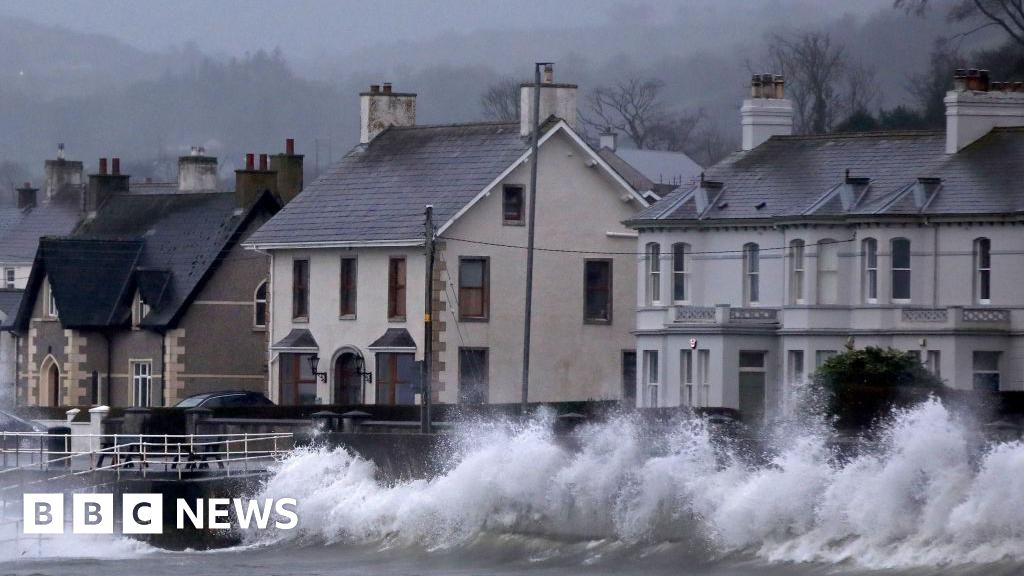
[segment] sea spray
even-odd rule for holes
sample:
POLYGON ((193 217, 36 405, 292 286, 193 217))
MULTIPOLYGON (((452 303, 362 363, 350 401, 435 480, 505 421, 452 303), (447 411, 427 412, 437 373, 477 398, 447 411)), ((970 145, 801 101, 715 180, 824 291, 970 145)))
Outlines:
POLYGON ((1024 446, 1017 442, 979 446, 971 428, 935 399, 895 414, 872 446, 863 446, 857 455, 841 458, 834 453, 828 427, 807 423, 770 436, 773 444, 765 458, 752 460, 723 445, 703 420, 683 418, 667 426, 644 426, 635 415, 581 427, 576 436, 577 449, 570 449, 552 433, 550 416, 525 423, 492 422, 467 425, 456 434, 457 449, 445 472, 432 479, 387 483, 376 480, 374 465, 341 449, 301 450, 286 460, 265 486, 262 497, 297 497, 300 529, 275 537, 310 542, 376 544, 434 549, 467 546, 484 535, 519 534, 547 538, 554 549, 570 539, 595 539, 638 548, 665 545, 716 556, 743 552, 769 561, 847 563, 868 567, 909 567, 1024 559, 1024 529, 1018 519, 1024 511, 1024 446))

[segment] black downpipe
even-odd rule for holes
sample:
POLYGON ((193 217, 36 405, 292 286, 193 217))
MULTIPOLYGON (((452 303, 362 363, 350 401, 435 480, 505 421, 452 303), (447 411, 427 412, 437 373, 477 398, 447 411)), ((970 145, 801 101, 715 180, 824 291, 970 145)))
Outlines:
POLYGON ((111 337, 109 332, 103 332, 106 342, 107 353, 106 374, 106 385, 104 390, 106 399, 104 404, 110 407, 112 398, 112 350, 111 337))

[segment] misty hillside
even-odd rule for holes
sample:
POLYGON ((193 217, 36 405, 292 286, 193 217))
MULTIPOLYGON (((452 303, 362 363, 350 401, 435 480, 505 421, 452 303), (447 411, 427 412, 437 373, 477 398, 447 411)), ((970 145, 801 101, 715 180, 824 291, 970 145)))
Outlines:
MULTIPOLYGON (((720 133, 726 149, 733 149, 739 133, 738 110, 752 72, 767 71, 769 34, 791 34, 798 28, 824 30, 843 46, 850 61, 873 71, 879 90, 875 108, 911 103, 910 78, 927 70, 936 39, 952 32, 942 9, 918 17, 892 8, 890 0, 879 0, 850 7, 845 3, 774 0, 737 12, 714 2, 699 2, 695 8, 676 8, 669 19, 658 19, 646 10, 622 7, 609 12, 607 24, 585 27, 569 22, 542 22, 534 29, 479 29, 417 42, 388 39, 377 47, 321 59, 293 61, 280 49, 233 58, 205 54, 194 46, 154 52, 140 50, 111 38, 0 16, 0 31, 8 48, 0 51, 0 106, 0 186, 26 178, 39 179, 43 159, 52 157, 57 142, 66 142, 69 157, 83 160, 91 171, 100 156, 121 156, 124 168, 136 177, 173 178, 176 156, 199 144, 221 158, 225 178, 247 152, 278 152, 287 136, 296 139, 298 151, 306 155, 309 176, 348 149, 358 138, 358 93, 372 84, 390 80, 399 91, 416 91, 419 123, 463 122, 482 118, 480 94, 500 78, 528 78, 534 60, 555 60, 557 80, 578 82, 582 112, 591 89, 633 76, 658 78, 664 82, 663 98, 670 109, 703 113, 705 125, 720 133)), ((987 41, 986 37, 971 37, 972 46, 987 41)))

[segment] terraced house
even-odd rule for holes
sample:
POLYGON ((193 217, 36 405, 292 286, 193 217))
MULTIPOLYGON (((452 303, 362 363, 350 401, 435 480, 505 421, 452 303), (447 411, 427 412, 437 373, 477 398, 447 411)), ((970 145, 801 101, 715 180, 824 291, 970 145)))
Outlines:
POLYGON ((520 401, 530 161, 531 94, 541 91, 537 216, 535 273, 530 401, 613 399, 632 393, 634 300, 635 234, 621 224, 649 202, 576 133, 576 85, 553 82, 550 71, 541 85, 523 85, 521 122, 426 126, 415 124, 416 94, 392 92, 390 85, 374 86, 361 96, 361 143, 248 240, 249 246, 272 254, 270 389, 278 403, 418 403, 425 337, 433 339, 435 402, 516 402, 520 401), (434 302, 434 333, 425 336, 423 318, 426 297, 425 206, 432 205, 439 246, 429 293, 434 302))
POLYGON ((645 256, 638 265, 637 330, 640 405, 724 406, 739 409, 755 419, 784 407, 792 385, 803 380, 831 355, 847 346, 889 346, 916 354, 926 366, 954 388, 1024 389, 1024 292, 1024 107, 1024 94, 1017 84, 991 82, 976 71, 957 71, 954 90, 946 94, 946 131, 791 136, 792 108, 777 77, 754 77, 753 95, 742 107, 743 149, 707 171, 702 181, 674 192, 630 220, 645 256))
POLYGON ((98 173, 90 175, 81 201, 86 216, 70 235, 42 238, 13 327, 20 335, 18 401, 30 405, 75 405, 100 403, 117 406, 169 406, 186 395, 220 389, 265 390, 268 257, 243 249, 239 244, 301 189, 301 158, 289 148, 286 153, 277 155, 269 168, 265 156, 258 170, 250 157, 246 169, 237 171, 235 192, 219 192, 217 160, 198 151, 179 160, 179 180, 171 186, 146 184, 134 188, 115 160, 108 174, 106 159, 100 161, 98 173))

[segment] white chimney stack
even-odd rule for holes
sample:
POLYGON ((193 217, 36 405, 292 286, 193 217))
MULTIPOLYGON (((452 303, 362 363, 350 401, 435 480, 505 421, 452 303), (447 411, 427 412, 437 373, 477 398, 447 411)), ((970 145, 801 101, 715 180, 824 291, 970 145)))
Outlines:
MULTIPOLYGON (((550 116, 554 116, 563 120, 575 130, 577 126, 577 84, 556 84, 554 80, 553 65, 547 64, 542 73, 539 114, 541 124, 550 116)), ((526 136, 532 133, 534 122, 533 112, 534 94, 535 85, 531 83, 522 83, 520 89, 520 105, 521 135, 526 136)))
POLYGON ((360 93, 360 108, 361 124, 360 143, 365 145, 390 126, 406 127, 415 125, 416 117, 416 93, 401 93, 393 92, 390 82, 382 85, 371 85, 369 92, 360 93))
POLYGON ((960 70, 954 73, 954 89, 946 94, 944 101, 946 108, 946 153, 951 154, 956 153, 997 127, 1015 127, 1024 126, 1024 85, 1020 82, 991 82, 987 70, 960 70))
POLYGON ((600 134, 599 148, 608 149, 614 152, 617 146, 617 134, 610 129, 600 134))
POLYGON ((179 156, 178 190, 183 193, 218 192, 218 165, 216 157, 206 156, 204 148, 192 146, 189 156, 179 156))
POLYGON ((742 139, 742 150, 747 151, 755 148, 773 136, 787 136, 792 134, 794 113, 792 102, 784 97, 784 80, 782 76, 767 74, 754 74, 751 83, 751 97, 743 102, 741 109, 742 139))

